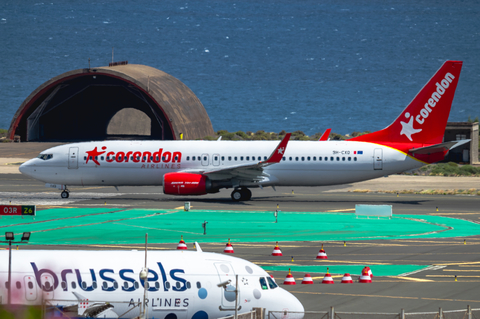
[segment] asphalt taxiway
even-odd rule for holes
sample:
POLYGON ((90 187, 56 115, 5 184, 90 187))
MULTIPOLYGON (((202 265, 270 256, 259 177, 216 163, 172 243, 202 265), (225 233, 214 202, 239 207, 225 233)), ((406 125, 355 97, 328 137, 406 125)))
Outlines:
MULTIPOLYGON (((464 237, 426 238, 406 238, 391 240, 352 240, 345 243, 341 240, 319 240, 313 236, 309 240, 279 242, 283 257, 271 257, 274 242, 233 242, 235 256, 249 260, 267 268, 276 269, 271 271, 277 282, 282 283, 290 267, 296 280, 296 286, 281 286, 295 294, 309 311, 327 311, 332 305, 338 311, 373 312, 399 312, 402 307, 408 312, 437 311, 440 306, 445 310, 464 309, 469 305, 480 309, 480 235, 464 237), (409 269, 411 265, 423 266, 417 271, 405 272, 397 271, 389 275, 374 275, 372 284, 340 284, 341 274, 332 273, 335 281, 335 285, 322 285, 321 281, 328 267, 349 266, 355 280, 365 264, 372 268, 386 266, 409 269), (305 272, 295 270, 308 265, 319 268, 318 273, 310 273, 314 279, 314 285, 302 285, 301 280, 305 272), (329 260, 315 260, 322 243, 329 260)), ((39 217, 43 210, 57 208, 82 208, 161 209, 180 210, 186 201, 191 203, 192 212, 206 210, 274 212, 277 208, 284 212, 324 212, 345 214, 354 213, 355 204, 382 204, 393 205, 393 215, 414 215, 441 216, 471 221, 475 223, 480 223, 480 196, 392 194, 378 193, 355 193, 352 189, 366 189, 378 184, 384 189, 399 190, 411 188, 390 177, 363 183, 370 183, 366 188, 365 184, 310 188, 304 187, 271 189, 254 189, 252 201, 236 203, 231 201, 228 190, 200 197, 178 197, 163 195, 161 187, 120 187, 118 191, 111 187, 99 187, 71 188, 70 198, 61 200, 59 191, 45 188, 44 184, 19 174, 0 174, 0 204, 37 204, 39 217)), ((143 244, 127 244, 120 245, 110 244, 28 245, 19 248, 23 249, 142 249, 143 244)), ((427 182, 436 185, 438 189, 463 188, 480 188, 480 179, 470 179, 465 187, 451 187, 451 183, 457 183, 454 177, 447 181, 431 179, 427 182)), ((226 240, 201 244, 203 250, 222 253, 226 240)), ((172 243, 152 243, 149 249, 174 249, 176 245, 172 243)), ((231 232, 233 238, 236 230, 233 225, 231 232)), ((282 222, 282 212, 278 221, 282 222)))

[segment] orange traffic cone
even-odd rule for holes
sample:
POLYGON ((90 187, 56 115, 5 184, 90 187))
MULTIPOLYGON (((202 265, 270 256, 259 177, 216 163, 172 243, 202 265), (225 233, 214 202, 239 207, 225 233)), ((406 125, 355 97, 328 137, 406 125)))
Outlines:
POLYGON ((305 275, 301 283, 302 284, 312 284, 314 283, 312 277, 311 278, 310 274, 305 274, 305 275))
POLYGON ((327 254, 326 254, 324 249, 323 248, 323 243, 321 249, 317 255, 316 259, 328 259, 327 254))
POLYGON ((226 253, 232 253, 233 255, 234 251, 233 248, 230 242, 230 239, 228 239, 228 243, 227 243, 225 248, 223 252, 226 253))
POLYGON ((272 256, 283 256, 283 255, 278 245, 278 241, 277 241, 273 251, 272 254, 272 256))
POLYGON ((345 273, 345 274, 342 279, 341 283, 353 283, 352 277, 351 277, 349 273, 345 273))
POLYGON ((186 244, 184 240, 183 241, 183 236, 182 234, 181 239, 178 245, 177 246, 177 250, 184 250, 188 249, 186 244))
POLYGON ((294 278, 291 273, 290 269, 289 267, 289 272, 285 279, 284 283, 282 284, 287 285, 296 285, 295 279, 294 278))
POLYGON ((366 266, 362 271, 362 273, 359 279, 359 282, 362 283, 371 283, 372 281, 367 269, 366 270, 366 266))
POLYGON ((373 278, 373 274, 370 268, 371 267, 366 266, 365 268, 366 268, 370 277, 373 278))
POLYGON ((322 281, 322 284, 334 284, 334 283, 333 279, 329 273, 329 271, 327 267, 327 272, 324 277, 322 281))

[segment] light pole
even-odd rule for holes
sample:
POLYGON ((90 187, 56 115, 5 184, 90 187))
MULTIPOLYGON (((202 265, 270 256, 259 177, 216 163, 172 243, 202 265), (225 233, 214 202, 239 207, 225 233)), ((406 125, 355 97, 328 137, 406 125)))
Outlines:
POLYGON ((145 238, 145 265, 143 269, 141 270, 140 275, 140 279, 144 281, 144 289, 143 304, 142 309, 141 318, 145 319, 147 317, 146 298, 146 294, 149 287, 148 280, 148 273, 149 269, 147 267, 147 247, 148 233, 146 233, 145 238))
MULTIPOLYGON (((239 292, 238 285, 238 275, 235 275, 236 281, 235 291, 234 289, 233 291, 235 294, 235 300, 234 319, 237 319, 238 317, 238 309, 239 311, 238 304, 238 296, 239 292)), ((226 292, 227 290, 227 286, 231 283, 231 279, 228 280, 217 284, 217 287, 222 288, 222 286, 226 292)), ((220 311, 230 311, 233 309, 229 308, 224 308, 221 306, 219 306, 220 311)))
POLYGON ((9 257, 8 278, 8 305, 11 305, 11 285, 12 287, 11 280, 11 247, 12 243, 17 244, 23 244, 28 243, 31 233, 32 232, 24 232, 22 236, 21 241, 14 241, 14 233, 12 232, 5 232, 5 241, 1 241, 1 243, 8 243, 9 245, 9 257))

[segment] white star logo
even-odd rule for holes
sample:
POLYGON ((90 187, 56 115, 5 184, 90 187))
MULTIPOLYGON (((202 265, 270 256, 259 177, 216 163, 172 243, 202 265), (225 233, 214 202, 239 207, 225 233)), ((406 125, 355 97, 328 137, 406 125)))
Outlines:
POLYGON ((284 147, 278 149, 278 154, 283 154, 285 149, 284 147))
POLYGON ((409 117, 410 119, 408 123, 401 121, 400 122, 401 126, 402 124, 402 129, 400 133, 400 135, 404 135, 411 141, 413 141, 411 135, 418 133, 422 131, 422 129, 414 129, 413 126, 413 122, 414 116, 410 117, 410 114, 407 112, 405 115, 405 116, 408 120, 409 117))

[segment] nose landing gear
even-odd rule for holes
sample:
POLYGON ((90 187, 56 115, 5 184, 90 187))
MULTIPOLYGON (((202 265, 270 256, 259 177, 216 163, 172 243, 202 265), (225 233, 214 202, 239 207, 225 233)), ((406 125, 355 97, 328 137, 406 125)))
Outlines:
POLYGON ((237 188, 231 193, 231 197, 233 201, 246 201, 251 199, 252 195, 251 191, 248 188, 244 187, 239 187, 241 188, 237 188))
POLYGON ((61 193, 61 198, 65 198, 63 199, 69 198, 69 192, 67 189, 65 190, 61 193))

